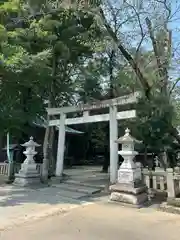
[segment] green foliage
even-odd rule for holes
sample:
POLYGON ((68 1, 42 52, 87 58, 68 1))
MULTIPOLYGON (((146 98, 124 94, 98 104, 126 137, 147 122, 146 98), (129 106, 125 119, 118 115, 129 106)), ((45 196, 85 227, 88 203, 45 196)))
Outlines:
POLYGON ((104 147, 106 146, 107 148, 107 136, 106 132, 104 128, 104 124, 98 124, 97 122, 96 126, 93 127, 90 138, 91 138, 91 142, 93 146, 94 149, 96 149, 96 152, 102 152, 100 153, 104 152, 104 147))
POLYGON ((146 145, 147 146, 157 151, 163 150, 163 148, 168 146, 172 143, 172 139, 169 134, 171 125, 170 124, 174 115, 173 109, 172 107, 168 102, 167 98, 163 98, 162 96, 155 96, 153 100, 151 102, 143 101, 143 99, 139 102, 138 109, 137 108, 138 114, 138 119, 137 124, 138 124, 137 128, 140 136, 143 140, 146 145))
POLYGON ((92 56, 93 52, 93 45, 98 37, 99 31, 97 26, 94 20, 94 16, 81 10, 77 12, 76 10, 59 7, 54 12, 50 13, 53 2, 29 2, 18 0, 0 1, 0 57, 1 65, 0 110, 0 119, 1 121, 0 132, 9 131, 16 133, 24 128, 25 123, 31 124, 33 120, 36 116, 45 112, 44 100, 48 100, 50 93, 51 95, 52 104, 60 105, 68 102, 72 97, 76 84, 72 75, 76 70, 78 63, 92 56), (36 16, 37 11, 43 13, 36 16))
POLYGON ((6 41, 7 39, 7 34, 6 30, 4 26, 0 24, 0 44, 6 41))
MULTIPOLYGON (((16 134, 20 132, 24 127, 26 123, 31 124, 38 114, 45 114, 45 107, 44 100, 50 100, 53 107, 70 104, 78 101, 83 102, 90 102, 107 98, 112 89, 115 97, 139 90, 142 91, 143 89, 136 75, 122 57, 122 55, 113 42, 105 30, 104 26, 100 25, 93 11, 87 11, 86 7, 76 8, 72 6, 64 9, 62 5, 56 6, 53 1, 35 0, 28 1, 18 0, 8 0, 6 1, 0 1, 0 93, 0 132, 10 131, 16 134), (111 59, 111 55, 114 50, 114 55, 111 59)), ((143 75, 147 78, 153 94, 149 103, 146 99, 142 99, 137 106, 138 117, 136 122, 131 127, 136 136, 144 141, 145 145, 157 151, 172 143, 173 139, 170 137, 169 133, 172 121, 175 125, 179 125, 178 114, 175 115, 173 107, 179 109, 179 100, 172 95, 173 100, 171 102, 168 96, 164 97, 158 90, 160 89, 160 83, 157 72, 158 70, 153 51, 140 48, 139 56, 137 61, 143 75)), ((107 139, 104 126, 100 125, 93 127, 91 136, 93 144, 101 148, 106 145, 107 139)), ((157 31, 156 37, 160 46, 164 40, 164 35, 157 31)), ((132 45, 129 50, 133 57, 137 54, 132 45)), ((129 19, 128 24, 132 24, 137 25, 137 20, 129 19)), ((118 33, 122 40, 126 45, 126 40, 122 34, 118 33)), ((163 49, 158 50, 163 54, 163 49)), ((128 124, 126 120, 124 127, 128 124)))

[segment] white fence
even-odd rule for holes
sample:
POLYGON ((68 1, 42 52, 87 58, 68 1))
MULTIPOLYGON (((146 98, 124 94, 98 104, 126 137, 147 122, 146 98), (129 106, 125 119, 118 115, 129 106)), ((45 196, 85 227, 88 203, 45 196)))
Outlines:
MULTIPOLYGON (((0 175, 8 175, 9 168, 9 164, 7 163, 0 163, 0 175)), ((21 164, 15 163, 13 167, 14 169, 13 173, 14 171, 14 173, 18 173, 21 167, 21 164)), ((41 174, 42 168, 42 164, 37 164, 36 166, 39 173, 41 174)))
POLYGON ((153 194, 163 193, 169 198, 175 198, 180 195, 180 168, 177 167, 173 169, 172 168, 168 168, 165 172, 165 170, 160 168, 156 168, 155 171, 149 170, 144 168, 142 171, 143 177, 144 177, 144 181, 146 184, 149 190, 151 190, 155 193, 153 194))
POLYGON ((0 163, 0 175, 8 175, 9 164, 5 163, 0 163))
POLYGON ((145 168, 144 168, 142 172, 143 173, 144 181, 145 182, 148 189, 152 189, 157 192, 161 193, 163 192, 167 192, 167 173, 164 169, 158 168, 155 169, 155 171, 149 170, 145 168))

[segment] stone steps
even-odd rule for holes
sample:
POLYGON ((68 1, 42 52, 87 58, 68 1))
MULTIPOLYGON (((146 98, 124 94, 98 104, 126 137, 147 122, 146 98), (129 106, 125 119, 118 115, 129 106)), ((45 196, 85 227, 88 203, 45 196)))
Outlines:
POLYGON ((82 186, 87 187, 94 188, 102 190, 105 188, 105 185, 103 184, 97 186, 97 184, 96 183, 92 184, 91 182, 91 184, 82 182, 83 181, 77 180, 69 179, 65 181, 64 182, 64 183, 68 183, 69 184, 82 186))
POLYGON ((72 183, 68 182, 64 182, 66 183, 56 184, 52 185, 52 186, 62 190, 67 191, 78 193, 85 194, 85 195, 89 195, 97 193, 98 193, 102 190, 99 188, 94 188, 96 187, 82 185, 78 183, 74 182, 73 183, 71 182, 72 183))
POLYGON ((64 189, 59 186, 51 186, 47 192, 47 189, 40 189, 39 191, 45 195, 43 196, 49 195, 49 197, 53 196, 53 198, 58 198, 59 196, 59 200, 60 199, 65 197, 66 198, 78 199, 84 197, 86 197, 87 193, 80 192, 74 191, 68 189, 64 189))
POLYGON ((59 199, 63 198, 76 199, 76 200, 87 197, 91 196, 93 194, 101 192, 102 189, 97 187, 91 186, 87 186, 76 181, 66 181, 68 182, 58 183, 52 183, 50 188, 43 188, 39 189, 40 192, 44 194, 44 196, 48 194, 49 196, 53 196, 55 198, 59 198, 59 199))

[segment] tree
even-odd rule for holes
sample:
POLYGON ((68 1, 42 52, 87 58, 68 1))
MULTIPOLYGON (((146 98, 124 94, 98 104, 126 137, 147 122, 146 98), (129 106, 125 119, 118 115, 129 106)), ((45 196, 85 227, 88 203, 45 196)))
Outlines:
MULTIPOLYGON (((154 0, 146 1, 139 5, 130 4, 126 1, 102 1, 91 2, 87 1, 80 3, 76 1, 61 1, 57 2, 40 0, 36 1, 25 1, 10 0, 1 2, 0 19, 1 87, 0 105, 2 128, 18 133, 23 128, 23 134, 27 133, 28 125, 38 114, 45 115, 45 107, 44 100, 48 101, 48 107, 62 106, 66 103, 70 105, 79 101, 88 102, 98 99, 114 97, 140 90, 144 95, 138 106, 138 118, 139 124, 134 125, 140 129, 138 133, 147 145, 159 147, 172 141, 172 136, 179 140, 175 126, 173 106, 177 109, 178 105, 178 80, 170 81, 169 72, 173 71, 172 64, 174 60, 171 41, 171 32, 167 27, 173 16, 170 6, 164 1, 154 0), (155 111, 156 107, 160 111, 155 111)), ((47 179, 47 166, 49 162, 49 158, 53 159, 52 149, 54 130, 47 127, 44 144, 44 175, 47 179)))
MULTIPOLYGON (((17 121, 17 126, 23 118, 24 122, 23 130, 27 126, 29 121, 35 117, 40 109, 44 111, 44 100, 48 100, 48 107, 62 105, 72 100, 74 93, 74 88, 76 84, 73 75, 76 74, 76 68, 80 66, 83 62, 92 55, 93 51, 92 46, 98 36, 99 32, 98 28, 94 21, 94 16, 81 10, 77 12, 72 9, 65 9, 60 6, 54 8, 53 3, 49 1, 44 4, 40 1, 38 3, 22 1, 10 0, 1 4, 2 9, 1 14, 3 26, 8 35, 7 44, 11 49, 18 45, 16 60, 13 65, 8 63, 8 67, 12 69, 11 83, 13 74, 19 79, 15 84, 17 91, 21 92, 20 96, 13 96, 18 99, 13 102, 12 108, 17 109, 14 102, 18 102, 19 106, 25 117, 21 117, 17 121), (36 98, 41 99, 40 104, 41 107, 34 113, 33 102, 36 98), (31 78, 37 80, 33 83, 31 78), (23 57, 20 60, 19 56, 23 57), (15 72, 13 68, 15 66, 15 72)), ((54 131, 47 126, 44 143, 44 172, 43 170, 44 179, 47 178, 48 159, 52 153, 53 137, 54 131)), ((13 85, 8 85, 4 76, 2 92, 13 85)), ((7 111, 13 121, 15 117, 7 111)), ((2 58, 5 55, 3 51, 2 58)), ((9 109, 6 105, 5 109, 9 109)), ((14 61, 13 53, 12 57, 14 61)))
MULTIPOLYGON (((165 1, 154 0, 138 4, 130 4, 126 1, 123 3, 119 1, 104 1, 99 4, 94 3, 93 8, 91 4, 81 6, 94 13, 102 24, 102 30, 106 30, 116 46, 119 50, 124 58, 127 62, 129 67, 133 70, 141 86, 147 101, 153 105, 154 94, 161 94, 162 98, 166 103, 167 107, 171 106, 171 102, 169 100, 169 78, 168 74, 172 57, 171 32, 167 26, 169 21, 171 21, 178 8, 175 9, 174 14, 171 10, 170 4, 165 1), (146 75, 146 68, 140 64, 144 58, 141 53, 143 48, 149 48, 151 43, 152 63, 150 65, 155 67, 153 73, 155 81, 152 82, 151 77, 146 75), (111 21, 114 15, 118 20, 120 27, 118 32, 115 31, 111 21), (133 39, 131 46, 129 41, 129 39, 133 39)), ((168 128, 168 133, 179 141, 180 140, 176 130, 173 126, 171 121, 167 122, 172 127, 168 128)))

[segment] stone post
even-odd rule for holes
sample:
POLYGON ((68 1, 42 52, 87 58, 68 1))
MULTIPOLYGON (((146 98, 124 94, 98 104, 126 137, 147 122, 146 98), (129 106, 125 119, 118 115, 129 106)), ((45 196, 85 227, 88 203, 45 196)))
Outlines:
POLYGON ((171 199, 175 198, 176 196, 175 188, 174 179, 174 173, 172 168, 167 168, 167 186, 168 198, 171 199))
POLYGON ((180 193, 180 188, 179 181, 180 175, 180 171, 179 167, 177 167, 173 170, 172 168, 168 168, 167 171, 167 186, 168 198, 169 200, 172 199, 176 198, 180 193))
POLYGON ((122 150, 118 152, 124 159, 124 160, 120 167, 118 171, 118 176, 117 183, 114 185, 110 186, 111 195, 110 199, 113 201, 117 201, 122 203, 131 204, 136 206, 140 206, 141 205, 148 200, 147 188, 142 178, 142 171, 140 165, 135 163, 134 159, 138 152, 134 151, 134 147, 135 143, 141 143, 141 141, 139 141, 134 138, 130 135, 130 130, 126 128, 125 134, 124 136, 119 138, 116 142, 122 144, 122 150))
POLYGON ((142 168, 142 164, 140 162, 136 162, 136 171, 139 172, 140 180, 143 181, 143 177, 142 168))
POLYGON ((26 158, 23 164, 21 164, 21 168, 18 174, 15 174, 15 178, 14 185, 22 186, 22 187, 36 184, 40 184, 40 174, 37 169, 37 166, 34 160, 34 156, 38 153, 35 151, 35 147, 39 147, 40 145, 33 141, 33 137, 30 137, 30 140, 24 144, 21 145, 27 148, 26 149, 24 152, 23 152, 26 157, 26 158))

